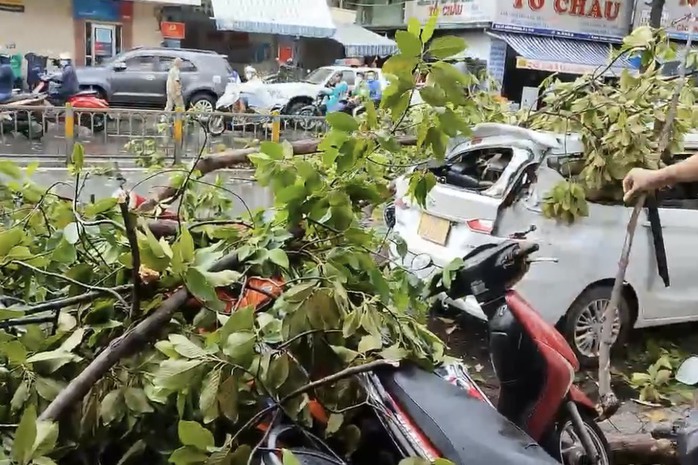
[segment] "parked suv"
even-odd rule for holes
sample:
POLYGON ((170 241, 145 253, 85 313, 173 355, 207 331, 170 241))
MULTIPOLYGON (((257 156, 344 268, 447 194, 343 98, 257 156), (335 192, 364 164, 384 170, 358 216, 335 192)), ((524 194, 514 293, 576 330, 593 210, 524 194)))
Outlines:
MULTIPOLYGON (((397 180, 394 210, 388 209, 386 220, 407 243, 408 254, 401 258, 395 245, 391 246, 391 255, 425 279, 457 257, 462 257, 480 245, 499 242, 527 231, 526 240, 540 244, 539 256, 554 258, 558 262, 534 263, 516 288, 548 322, 555 324, 566 337, 582 362, 586 364, 596 364, 600 318, 609 301, 632 207, 589 202, 589 215, 569 225, 547 218, 541 212, 546 194, 568 174, 576 175, 584 149, 578 136, 544 133, 513 126, 489 123, 475 126, 470 140, 454 143, 445 162, 429 167, 438 180, 423 209, 407 196, 408 180, 404 177, 397 180)), ((698 252, 692 245, 698 231, 698 182, 662 191, 658 198, 670 285, 666 286, 659 272, 649 220, 643 212, 633 247, 614 330, 616 337, 624 339, 632 327, 657 326, 698 320, 698 286, 695 280, 698 252)), ((451 302, 445 297, 446 303, 483 319, 484 315, 474 298, 451 302)), ((696 136, 690 133, 684 142, 686 152, 696 147, 696 136)), ((688 154, 675 154, 679 159, 688 154)))
POLYGON ((113 106, 154 107, 163 108, 166 103, 166 83, 169 69, 177 56, 182 59, 181 75, 185 105, 201 111, 213 111, 217 99, 223 95, 227 83, 234 72, 225 57, 215 52, 189 49, 159 48, 137 48, 120 54, 98 66, 77 68, 77 74, 81 88, 95 90, 113 106))

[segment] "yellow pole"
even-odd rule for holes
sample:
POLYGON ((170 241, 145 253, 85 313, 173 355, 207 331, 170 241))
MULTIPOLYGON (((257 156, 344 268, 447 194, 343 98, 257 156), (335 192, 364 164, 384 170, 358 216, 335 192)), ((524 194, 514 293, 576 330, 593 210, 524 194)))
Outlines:
POLYGON ((280 115, 279 111, 273 111, 272 113, 273 117, 272 122, 272 131, 271 138, 273 142, 279 142, 280 138, 280 115))
POLYGON ((183 119, 182 108, 179 107, 175 109, 175 115, 173 133, 174 141, 175 145, 174 156, 174 163, 177 164, 181 162, 182 154, 181 155, 183 136, 183 119))
POLYGON ((64 133, 66 144, 66 163, 70 165, 75 141, 75 118, 74 111, 70 103, 66 103, 65 110, 65 124, 64 133))

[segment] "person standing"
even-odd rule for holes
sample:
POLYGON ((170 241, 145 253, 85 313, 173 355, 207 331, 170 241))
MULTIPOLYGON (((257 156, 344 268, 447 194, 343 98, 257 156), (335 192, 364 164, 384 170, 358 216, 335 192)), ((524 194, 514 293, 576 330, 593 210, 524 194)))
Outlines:
POLYGON ((378 80, 374 71, 367 71, 367 80, 369 92, 369 98, 373 101, 376 106, 379 106, 382 98, 382 89, 380 81, 378 80))
POLYGON ((2 54, 4 55, 0 55, 0 103, 6 102, 12 98, 13 90, 14 77, 10 63, 9 56, 2 54))
POLYGON ((183 98, 182 89, 180 69, 182 64, 182 59, 176 56, 169 71, 166 86, 167 102, 164 110, 167 112, 180 110, 183 111, 185 106, 183 98))

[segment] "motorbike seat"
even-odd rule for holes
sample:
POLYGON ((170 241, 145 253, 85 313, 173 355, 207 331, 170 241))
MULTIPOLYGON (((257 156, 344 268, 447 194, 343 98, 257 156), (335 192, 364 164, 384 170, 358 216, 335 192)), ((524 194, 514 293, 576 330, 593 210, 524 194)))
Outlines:
POLYGON ((464 390, 445 381, 433 373, 422 370, 414 366, 407 366, 398 370, 379 374, 381 380, 387 391, 424 434, 435 449, 456 465, 483 465, 500 464, 533 465, 558 464, 538 444, 523 431, 504 417, 487 403, 472 396, 464 390))
POLYGON ((85 90, 81 90, 74 94, 73 93, 73 97, 80 96, 92 96, 97 95, 97 92, 95 90, 87 89, 85 90))

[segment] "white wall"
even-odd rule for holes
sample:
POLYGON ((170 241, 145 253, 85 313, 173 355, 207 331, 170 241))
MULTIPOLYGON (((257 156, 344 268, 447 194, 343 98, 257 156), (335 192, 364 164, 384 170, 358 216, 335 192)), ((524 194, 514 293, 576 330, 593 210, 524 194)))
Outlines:
POLYGON ((75 56, 75 48, 72 12, 72 2, 68 0, 24 0, 25 12, 20 13, 0 11, 0 48, 4 49, 8 44, 15 44, 16 48, 7 52, 25 54, 31 52, 54 56, 64 52, 68 52, 75 56))
POLYGON ((159 6, 151 3, 144 3, 134 2, 133 21, 133 47, 142 46, 146 47, 159 46, 163 40, 159 28, 159 24, 155 12, 159 6))
POLYGON ((468 48, 465 50, 464 55, 471 58, 479 59, 484 61, 488 61, 490 56, 491 41, 491 37, 481 30, 475 31, 454 31, 444 30, 443 33, 449 35, 456 35, 465 39, 468 48))

